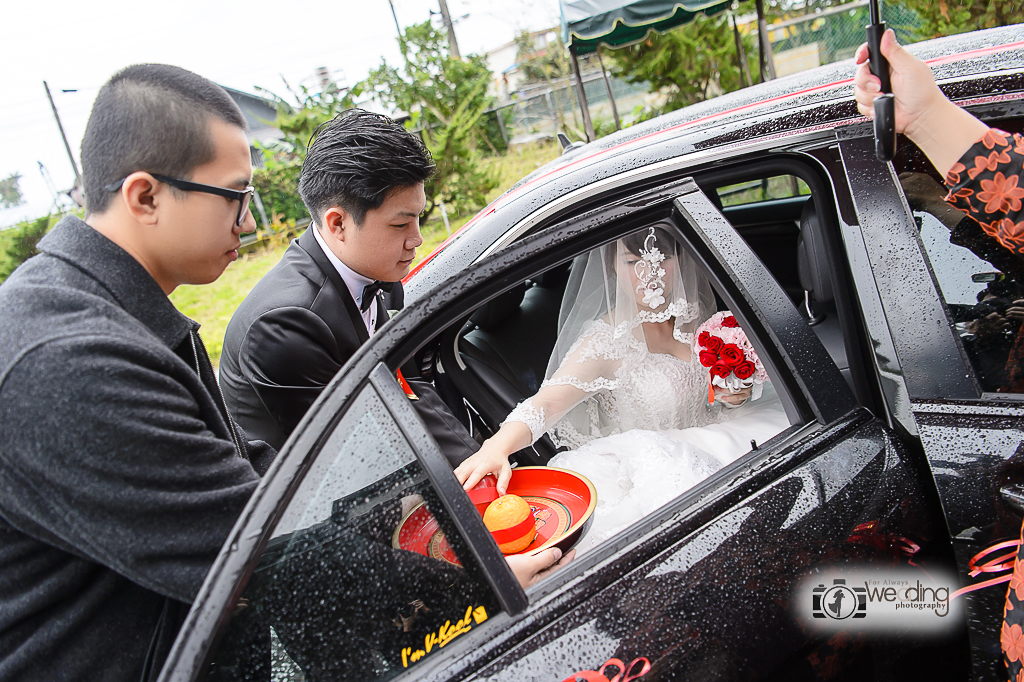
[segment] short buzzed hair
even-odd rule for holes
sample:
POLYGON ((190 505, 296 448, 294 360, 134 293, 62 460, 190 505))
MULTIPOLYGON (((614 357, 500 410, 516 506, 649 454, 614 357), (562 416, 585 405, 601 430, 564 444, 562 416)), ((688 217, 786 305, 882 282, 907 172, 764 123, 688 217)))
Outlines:
POLYGON ((154 64, 128 66, 113 76, 101 89, 94 103, 82 142, 81 155, 87 213, 103 213, 108 207, 112 194, 103 188, 139 170, 187 179, 195 168, 214 159, 215 151, 208 124, 213 116, 245 131, 246 123, 239 107, 223 88, 201 76, 175 66, 154 64))
POLYGON ((301 171, 298 191, 313 220, 319 224, 324 213, 332 207, 339 206, 352 215, 357 225, 361 225, 368 210, 379 208, 392 192, 424 182, 434 171, 434 165, 429 152, 419 138, 388 117, 358 109, 349 109, 317 128, 312 137, 301 171))

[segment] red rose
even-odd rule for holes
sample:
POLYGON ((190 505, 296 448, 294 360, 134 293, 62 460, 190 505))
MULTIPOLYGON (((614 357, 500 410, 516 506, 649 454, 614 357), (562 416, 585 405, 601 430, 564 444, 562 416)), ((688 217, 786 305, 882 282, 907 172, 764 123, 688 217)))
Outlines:
POLYGON ((735 328, 740 326, 734 316, 730 315, 722 319, 721 326, 729 328, 735 328))
POLYGON ((736 366, 732 370, 737 378, 741 380, 745 380, 751 377, 756 372, 756 366, 751 362, 745 360, 736 366))
POLYGON ((733 372, 733 368, 721 362, 720 362, 713 366, 710 370, 712 376, 716 376, 724 378, 728 376, 733 372))
POLYGON ((707 348, 708 340, 712 337, 708 331, 704 331, 699 334, 697 341, 698 341, 699 346, 707 348))
POLYGON ((701 344, 708 350, 717 354, 721 351, 723 344, 721 337, 710 335, 706 342, 701 344))
POLYGON ((719 359, 717 354, 707 350, 704 350, 699 353, 699 360, 704 367, 711 367, 717 363, 719 359))
POLYGON ((720 352, 720 356, 723 362, 730 367, 734 367, 745 361, 745 356, 742 350, 735 344, 724 344, 720 352))

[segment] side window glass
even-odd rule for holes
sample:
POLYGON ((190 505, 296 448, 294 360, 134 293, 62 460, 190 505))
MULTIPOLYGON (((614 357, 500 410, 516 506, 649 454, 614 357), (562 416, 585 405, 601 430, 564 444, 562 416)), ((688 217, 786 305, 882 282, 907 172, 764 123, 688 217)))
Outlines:
MULTIPOLYGON (((830 229, 827 216, 818 216, 817 205, 806 182, 793 174, 769 176, 705 189, 707 195, 717 194, 723 205, 722 214, 757 256, 800 311, 848 383, 853 382, 843 329, 839 317, 833 278, 837 265, 826 248, 826 230, 830 229)), ((821 203, 833 201, 827 195, 821 203)))
POLYGON ((414 452, 374 389, 368 385, 352 404, 313 463, 273 531, 273 535, 232 616, 209 671, 210 680, 295 680, 336 679, 387 680, 407 670, 458 637, 464 637, 500 609, 488 588, 456 564, 462 558, 432 526, 444 526, 450 535, 455 533, 414 452))
POLYGON ((1024 260, 1003 247, 974 220, 945 202, 946 186, 917 148, 908 150, 900 180, 942 297, 955 330, 963 345, 978 383, 985 392, 1024 393, 1024 339, 1021 332, 1024 319, 1024 260))
POLYGON ((804 181, 794 175, 779 175, 721 187, 717 188, 717 193, 723 207, 737 206, 755 203, 810 195, 810 190, 804 181))
POLYGON ((751 441, 762 443, 791 425, 772 382, 734 318, 721 308, 712 288, 670 226, 656 225, 592 250, 520 284, 476 309, 465 323, 441 334, 436 383, 453 408, 483 440, 507 425, 536 439, 533 445, 511 455, 518 463, 508 490, 522 496, 534 510, 537 534, 529 551, 579 532, 578 552, 585 553, 692 489, 751 450, 751 441), (587 518, 587 488, 568 496, 565 472, 583 477, 596 493, 596 510, 587 518))

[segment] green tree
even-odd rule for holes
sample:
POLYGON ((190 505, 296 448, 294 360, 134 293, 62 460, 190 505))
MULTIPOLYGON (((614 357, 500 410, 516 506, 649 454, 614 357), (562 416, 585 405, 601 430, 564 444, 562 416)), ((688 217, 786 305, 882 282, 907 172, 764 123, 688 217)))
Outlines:
POLYGON ((19 205, 24 202, 20 188, 19 182, 22 177, 19 173, 15 172, 6 178, 0 180, 0 206, 7 208, 19 205))
POLYGON ((315 129, 323 123, 334 118, 343 111, 356 105, 356 100, 364 90, 364 83, 359 83, 351 88, 339 89, 332 86, 322 92, 311 92, 303 85, 301 91, 301 106, 297 107, 273 94, 277 107, 276 127, 284 133, 284 144, 271 150, 278 160, 302 160, 305 156, 305 151, 315 129))
POLYGON ((301 104, 297 106, 268 91, 262 91, 274 100, 277 108, 276 127, 284 133, 283 141, 264 146, 258 145, 264 156, 264 166, 254 169, 253 182, 263 202, 267 214, 274 226, 304 220, 308 215, 297 190, 301 167, 311 135, 319 125, 333 118, 346 109, 355 106, 355 99, 362 91, 362 83, 350 89, 340 89, 332 86, 321 92, 311 92, 303 85, 301 92, 301 104))
POLYGON ((29 221, 3 231, 3 241, 4 249, 0 259, 0 283, 4 280, 24 261, 39 253, 37 245, 53 223, 53 219, 48 216, 34 221, 29 221))
POLYGON ((363 85, 374 92, 377 99, 393 109, 409 112, 408 129, 419 130, 437 165, 437 171, 425 188, 428 202, 425 215, 430 214, 439 201, 443 201, 459 214, 482 206, 486 194, 497 185, 497 178, 481 169, 481 146, 493 153, 505 152, 506 145, 496 125, 487 125, 498 120, 488 109, 494 101, 486 92, 492 75, 481 56, 469 56, 461 60, 452 58, 448 55, 447 36, 427 22, 408 27, 398 43, 406 63, 401 70, 384 63, 371 73, 363 85))
MULTIPOLYGON (((566 83, 565 78, 571 76, 572 69, 568 51, 560 34, 556 32, 556 39, 541 50, 536 49, 532 34, 523 31, 515 39, 517 46, 517 61, 527 83, 547 83, 554 93, 547 100, 552 110, 558 130, 567 134, 572 140, 586 140, 586 135, 581 122, 576 115, 577 107, 574 96, 570 96, 570 105, 567 111, 560 100, 555 94, 566 83), (555 81, 561 81, 557 86, 555 81)), ((613 121, 609 120, 604 121, 594 120, 598 138, 615 130, 613 121)), ((569 89, 574 87, 569 80, 569 89)))
MULTIPOLYGON (((743 83, 737 55, 733 30, 726 13, 711 17, 700 14, 690 23, 662 34, 652 34, 646 41, 632 46, 611 51, 617 75, 632 83, 650 83, 652 90, 661 91, 668 96, 662 108, 645 113, 644 119, 675 110, 742 87, 743 83)), ((757 46, 748 36, 743 41, 750 73, 757 74, 757 46)))
POLYGON ((555 32, 556 40, 547 44, 543 50, 538 50, 535 46, 532 35, 524 31, 514 39, 517 46, 517 62, 526 82, 543 82, 566 77, 571 74, 571 66, 568 52, 559 32, 555 32))
POLYGON ((904 0, 901 4, 921 15, 921 24, 916 37, 921 40, 983 29, 1009 25, 1024 22, 1024 0, 904 0))
POLYGON ((301 168, 301 160, 289 158, 279 158, 280 155, 263 149, 265 162, 263 167, 254 168, 252 182, 258 191, 266 212, 272 222, 300 221, 309 216, 298 192, 298 184, 301 168))

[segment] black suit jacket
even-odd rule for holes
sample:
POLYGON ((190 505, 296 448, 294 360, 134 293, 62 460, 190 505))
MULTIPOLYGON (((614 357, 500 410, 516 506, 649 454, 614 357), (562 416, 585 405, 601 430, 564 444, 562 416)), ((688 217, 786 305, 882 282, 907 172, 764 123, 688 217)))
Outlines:
MULTIPOLYGON (((332 378, 369 337, 360 312, 343 279, 325 255, 310 229, 290 244, 281 261, 264 276, 237 309, 227 327, 220 363, 220 383, 229 411, 250 438, 258 438, 279 449, 332 378)), ((420 399, 412 403, 448 459, 455 465, 479 447, 427 383, 410 381, 420 399)), ((377 299, 377 329, 389 319, 387 311, 401 308, 405 300, 400 282, 387 295, 377 299)))

